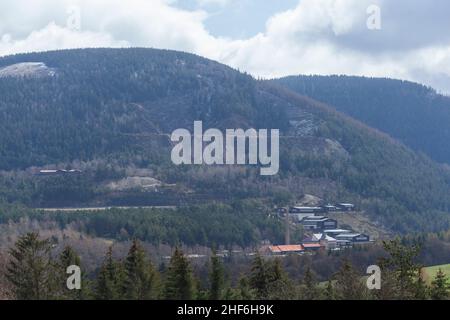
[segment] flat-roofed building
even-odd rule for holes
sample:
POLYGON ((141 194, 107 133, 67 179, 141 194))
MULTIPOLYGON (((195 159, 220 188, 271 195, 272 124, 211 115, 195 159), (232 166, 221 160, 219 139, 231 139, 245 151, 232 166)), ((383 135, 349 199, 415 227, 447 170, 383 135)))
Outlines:
POLYGON ((323 212, 323 208, 322 207, 318 207, 300 206, 293 206, 295 207, 291 207, 289 211, 292 213, 318 213, 323 212))
POLYGON ((303 243, 303 247, 305 251, 316 251, 320 250, 320 249, 325 247, 325 246, 319 243, 303 243))
POLYGON ((355 209, 355 205, 350 203, 340 203, 336 205, 341 211, 354 211, 355 209))
POLYGON ((348 241, 352 243, 363 243, 370 242, 370 238, 368 235, 357 233, 352 233, 348 234, 340 234, 336 236, 336 239, 339 240, 348 241))
POLYGON ((304 252, 304 247, 300 244, 298 245, 282 245, 270 246, 268 247, 269 251, 272 255, 277 255, 296 254, 300 254, 304 252))
POLYGON ((308 217, 302 220, 301 223, 304 229, 309 230, 318 230, 333 229, 337 228, 338 224, 337 220, 331 219, 327 217, 321 216, 316 216, 312 217, 308 217))
POLYGON ((327 229, 323 231, 326 234, 332 237, 335 237, 340 234, 349 234, 353 232, 351 230, 341 229, 327 229))

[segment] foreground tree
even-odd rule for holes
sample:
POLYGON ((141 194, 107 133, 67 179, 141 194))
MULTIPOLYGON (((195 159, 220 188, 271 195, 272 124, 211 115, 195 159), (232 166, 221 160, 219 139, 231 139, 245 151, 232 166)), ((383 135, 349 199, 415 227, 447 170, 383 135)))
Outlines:
POLYGON ((8 264, 6 256, 4 255, 0 252, 0 300, 7 300, 12 298, 12 293, 11 286, 10 282, 6 279, 6 274, 7 264, 8 264))
POLYGON ((296 294, 295 289, 292 282, 287 274, 283 268, 280 259, 276 259, 268 263, 268 274, 269 278, 268 289, 268 294, 267 298, 271 300, 291 300, 296 298, 296 294))
POLYGON ((121 264, 117 262, 113 259, 112 252, 112 246, 108 250, 103 263, 98 274, 95 289, 95 298, 99 300, 116 300, 122 298, 122 290, 124 273, 121 264))
POLYGON ((310 267, 308 266, 303 277, 300 289, 300 295, 301 299, 306 300, 317 300, 319 296, 318 284, 316 280, 316 278, 310 267))
POLYGON ((293 299, 295 296, 295 290, 288 276, 284 270, 279 259, 266 262, 258 253, 253 261, 249 281, 250 287, 255 294, 257 299, 269 299, 273 300, 288 299, 293 299))
POLYGON ((59 258, 57 262, 58 274, 57 273, 59 290, 58 296, 62 299, 77 300, 85 299, 89 297, 89 293, 88 284, 85 279, 81 278, 81 290, 69 290, 67 287, 67 276, 68 278, 67 269, 70 266, 77 266, 81 268, 81 260, 77 253, 70 246, 66 246, 59 256, 59 258))
POLYGON ((251 269, 251 273, 249 279, 249 283, 251 287, 256 293, 258 299, 263 299, 267 298, 268 294, 269 278, 269 272, 266 264, 264 260, 261 255, 257 254, 254 259, 252 263, 251 269))
POLYGON ((224 283, 225 285, 224 269, 219 257, 217 255, 215 250, 213 250, 213 254, 211 257, 211 267, 209 276, 210 286, 209 295, 209 299, 214 300, 219 300, 223 297, 224 283))
POLYGON ((382 279, 381 286, 380 290, 374 290, 373 295, 374 293, 374 298, 378 300, 393 300, 397 298, 398 286, 395 272, 386 268, 381 268, 382 275, 382 279))
POLYGON ((137 240, 134 240, 126 258, 124 264, 125 275, 123 289, 125 298, 132 300, 147 300, 156 298, 157 278, 156 272, 151 262, 147 259, 146 254, 144 249, 137 240))
POLYGON ((389 255, 389 257, 381 259, 380 264, 383 271, 392 272, 395 280, 395 296, 391 298, 403 300, 408 299, 417 299, 418 296, 423 296, 423 283, 421 279, 421 266, 416 263, 415 261, 420 252, 420 247, 417 245, 408 246, 401 243, 399 239, 394 240, 383 243, 384 248, 389 255))
POLYGON ((252 300, 256 299, 256 294, 255 290, 251 287, 250 282, 248 278, 243 276, 239 279, 238 288, 236 289, 229 289, 227 292, 226 296, 226 300, 252 300))
POLYGON ((415 283, 414 294, 414 299, 419 300, 427 300, 429 297, 429 290, 427 285, 424 279, 425 278, 423 273, 422 270, 420 270, 415 283))
POLYGON ((448 283, 448 279, 444 272, 440 269, 439 269, 434 279, 431 284, 430 295, 432 300, 445 300, 450 298, 450 291, 448 283))
POLYGON ((361 300, 366 298, 367 294, 366 289, 360 275, 353 267, 348 260, 344 260, 343 264, 338 272, 335 276, 336 282, 335 288, 336 292, 336 298, 343 300, 361 300))
POLYGON ((323 292, 324 299, 327 300, 335 300, 336 296, 335 291, 332 280, 329 280, 327 283, 327 285, 323 292))
POLYGON ((165 299, 172 300, 191 300, 195 298, 195 288, 194 281, 191 268, 189 262, 184 255, 182 251, 178 248, 176 248, 171 258, 169 266, 167 270, 164 291, 164 295, 165 299))
POLYGON ((20 300, 33 300, 50 299, 54 298, 55 288, 57 287, 55 274, 57 269, 51 259, 51 255, 52 243, 48 240, 39 240, 39 233, 28 233, 18 239, 15 245, 9 252, 11 258, 7 267, 7 272, 6 276, 12 286, 16 298, 20 300))

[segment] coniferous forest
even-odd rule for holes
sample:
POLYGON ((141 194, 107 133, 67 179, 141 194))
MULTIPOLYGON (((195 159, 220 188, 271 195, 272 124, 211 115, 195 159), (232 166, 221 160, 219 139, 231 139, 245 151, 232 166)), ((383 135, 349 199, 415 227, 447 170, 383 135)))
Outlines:
POLYGON ((78 289, 69 290, 66 269, 72 265, 82 265, 83 261, 74 249, 67 245, 59 254, 54 254, 51 239, 43 239, 36 233, 29 233, 20 237, 13 248, 9 252, 11 259, 1 265, 0 276, 2 287, 2 298, 11 297, 24 300, 57 299, 82 300, 155 300, 159 299, 176 300, 389 300, 397 299, 428 300, 445 300, 450 298, 450 289, 447 276, 440 269, 433 279, 426 279, 417 261, 421 248, 417 243, 398 240, 387 241, 383 243, 384 256, 378 260, 383 277, 383 286, 378 290, 367 290, 366 277, 346 258, 341 259, 339 268, 327 280, 319 281, 312 266, 307 264, 301 278, 292 278, 283 266, 284 262, 278 258, 265 259, 259 254, 255 255, 237 279, 231 279, 227 258, 220 257, 214 249, 204 266, 193 266, 189 259, 179 247, 175 247, 168 262, 156 266, 152 261, 139 241, 133 240, 126 255, 121 259, 114 258, 113 247, 109 247, 100 266, 94 273, 82 276, 78 289))
POLYGON ((417 138, 411 132, 420 118, 428 129, 434 118, 421 117, 431 104, 441 111, 435 116, 445 123, 447 99, 424 86, 384 79, 299 77, 273 81, 259 80, 219 63, 191 54, 167 50, 131 48, 127 49, 77 49, 13 55, 0 58, 0 70, 11 65, 41 62, 48 73, 31 76, 0 76, 0 299, 36 300, 366 300, 406 299, 437 300, 449 298, 448 277, 443 269, 430 273, 425 267, 448 264, 450 255, 450 176, 448 157, 438 125, 429 131, 421 125, 417 138), (203 121, 203 128, 280 129, 280 170, 276 176, 260 176, 260 165, 175 165, 171 160, 171 132, 180 128, 191 130, 196 120, 203 121), (277 255, 267 253, 267 248, 289 242, 296 244, 313 235, 299 223, 286 221, 279 212, 294 206, 338 204, 345 201, 355 205, 354 212, 335 214, 340 228, 369 234, 373 240, 369 245, 357 245, 341 250, 322 249, 312 253, 277 255), (382 289, 368 290, 367 266, 380 266, 383 283, 382 289), (80 289, 68 290, 68 269, 72 266, 81 267, 80 289), (379 104, 393 109, 391 122, 382 122, 374 108, 379 104), (302 201, 315 198, 313 205, 302 201), (405 97, 406 104, 398 104, 405 97))

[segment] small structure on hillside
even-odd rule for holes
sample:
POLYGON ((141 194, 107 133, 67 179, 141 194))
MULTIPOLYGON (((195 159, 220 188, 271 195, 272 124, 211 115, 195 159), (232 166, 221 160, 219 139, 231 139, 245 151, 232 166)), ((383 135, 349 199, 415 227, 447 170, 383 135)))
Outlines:
POLYGON ((350 203, 340 203, 335 206, 340 209, 342 211, 354 211, 355 209, 355 205, 350 203))

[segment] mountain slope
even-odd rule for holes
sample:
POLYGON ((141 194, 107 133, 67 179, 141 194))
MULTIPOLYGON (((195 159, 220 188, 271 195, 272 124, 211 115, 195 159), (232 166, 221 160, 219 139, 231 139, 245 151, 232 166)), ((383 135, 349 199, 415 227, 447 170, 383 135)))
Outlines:
POLYGON ((293 76, 274 80, 278 83, 300 94, 305 95, 333 106, 339 111, 348 115, 384 132, 401 141, 408 146, 417 151, 423 152, 436 161, 450 163, 450 150, 448 142, 450 138, 450 98, 436 93, 433 89, 412 82, 388 79, 341 76, 293 76))
MULTIPOLYGON (((179 52, 148 49, 87 49, 28 54, 0 58, 0 69, 22 63, 41 63, 54 72, 48 76, 7 76, 0 79, 0 169, 10 171, 2 176, 1 195, 9 201, 19 201, 38 206, 49 196, 91 203, 101 188, 91 186, 110 183, 112 178, 125 178, 130 170, 149 170, 153 177, 165 183, 178 185, 180 193, 172 194, 172 198, 196 198, 202 201, 209 199, 228 201, 245 198, 260 198, 271 201, 287 194, 295 198, 304 193, 314 194, 327 201, 355 201, 373 220, 399 232, 449 229, 450 193, 450 172, 426 157, 419 155, 387 136, 335 111, 327 106, 270 83, 257 81, 224 65, 193 55, 179 52), (282 134, 280 145, 280 174, 273 177, 260 177, 258 168, 237 166, 174 166, 170 160, 171 145, 167 136, 174 130, 180 128, 192 129, 194 120, 202 120, 205 128, 279 128, 282 134), (84 165, 89 174, 71 179, 42 179, 28 176, 19 170, 51 164, 65 166, 84 165)), ((144 193, 139 199, 158 197, 158 193, 144 193)))

